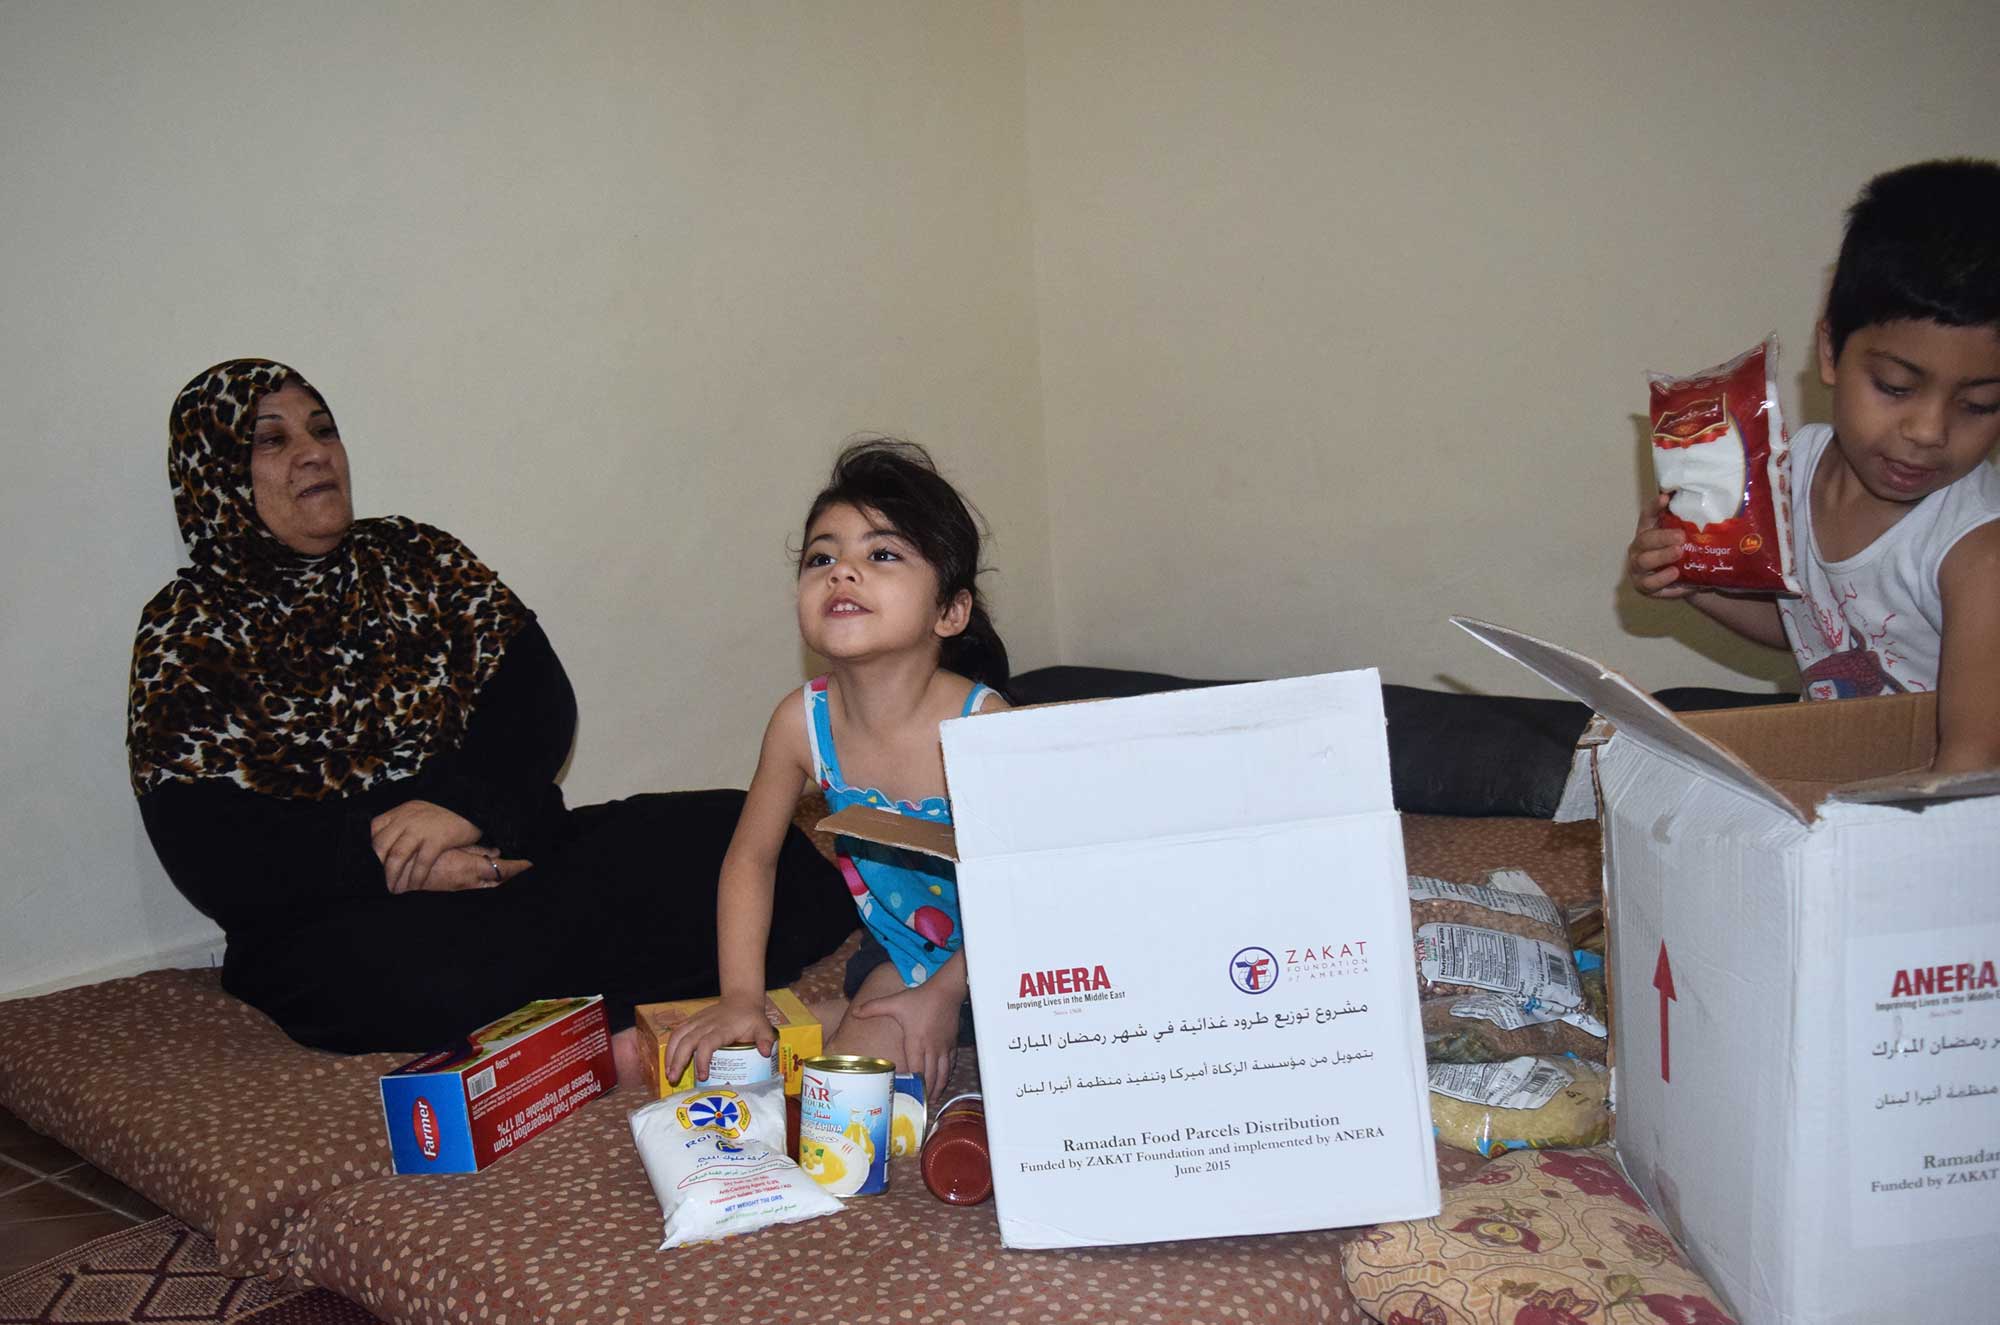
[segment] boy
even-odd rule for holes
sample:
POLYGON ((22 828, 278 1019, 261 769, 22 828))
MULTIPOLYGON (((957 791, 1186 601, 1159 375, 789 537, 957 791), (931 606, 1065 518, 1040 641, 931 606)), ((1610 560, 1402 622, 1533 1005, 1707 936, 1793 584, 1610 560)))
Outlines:
POLYGON ((1628 553, 1628 574, 1641 594, 1686 599, 1746 638, 1794 651, 1808 700, 1934 689, 1938 694, 1938 745, 1932 770, 1943 773, 2000 767, 2000 471, 1987 461, 2000 440, 2000 163, 1955 159, 1912 165, 1872 179, 1852 209, 1816 344, 1821 379, 1832 391, 1832 424, 1802 427, 1792 438, 1790 482, 1797 570, 1804 595, 1796 599, 1735 596, 1678 584, 1681 534, 1658 526, 1667 495, 1646 506, 1628 553))

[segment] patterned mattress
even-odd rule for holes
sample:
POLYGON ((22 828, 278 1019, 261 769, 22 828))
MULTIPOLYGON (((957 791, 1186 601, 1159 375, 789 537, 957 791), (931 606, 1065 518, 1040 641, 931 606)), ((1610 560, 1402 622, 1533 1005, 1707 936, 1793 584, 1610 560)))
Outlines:
MULTIPOLYGON (((339 1057, 298 1047, 259 1014, 221 993, 213 971, 161 971, 0 1005, 0 1103, 186 1221, 213 1234, 226 1269, 308 1280, 342 1292, 388 1320, 468 1322, 824 1320, 917 1322, 1065 1316, 1096 1321, 1361 1321, 1339 1274, 1343 1230, 1074 1251, 1003 1252, 990 1205, 961 1210, 931 1200, 906 1160, 886 1196, 854 1202, 838 1216, 660 1253, 661 1215, 631 1144, 622 1101, 613 1096, 537 1138, 532 1147, 476 1176, 390 1177, 376 1077, 402 1055, 339 1057)), ((1595 828, 1543 821, 1405 817, 1406 852, 1411 870, 1467 880, 1503 864, 1527 868, 1561 904, 1596 898, 1600 881, 1595 828)), ((809 970, 798 986, 808 1000, 837 996, 842 953, 809 970)), ((1440 1174, 1452 1186, 1484 1164, 1476 1156, 1441 1148, 1440 1174)))

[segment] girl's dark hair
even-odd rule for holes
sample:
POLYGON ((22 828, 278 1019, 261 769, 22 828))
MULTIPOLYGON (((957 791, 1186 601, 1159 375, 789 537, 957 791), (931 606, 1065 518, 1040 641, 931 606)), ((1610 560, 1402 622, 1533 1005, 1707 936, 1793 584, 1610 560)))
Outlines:
POLYGON ((805 536, 824 511, 841 504, 876 514, 911 544, 938 575, 940 608, 962 591, 972 594, 972 607, 965 630, 941 641, 940 665, 996 689, 1005 685, 1010 674, 1006 648, 993 624, 978 585, 981 528, 974 510, 939 473, 929 453, 920 444, 893 438, 870 437, 851 442, 839 453, 827 484, 815 498, 803 524, 805 536))

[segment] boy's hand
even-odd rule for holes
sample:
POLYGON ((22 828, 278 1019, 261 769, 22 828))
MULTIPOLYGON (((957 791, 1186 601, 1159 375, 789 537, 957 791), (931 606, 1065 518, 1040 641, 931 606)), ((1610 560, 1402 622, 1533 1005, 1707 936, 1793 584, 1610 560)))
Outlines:
POLYGON ((667 1082, 676 1080, 692 1059, 696 1082, 704 1079, 709 1071, 712 1052, 725 1045, 755 1043, 761 1053, 770 1054, 776 1045, 777 1032, 766 1016, 762 995, 753 999, 728 997, 702 1010, 674 1029, 669 1039, 665 1054, 667 1082))
POLYGON ((923 984, 859 1002, 849 1007, 848 1017, 890 1017, 901 1026, 909 1062, 897 1064, 900 1071, 915 1072, 924 1078, 927 1098, 945 1089, 951 1074, 957 1046, 960 1007, 965 995, 963 979, 951 980, 945 968, 923 984))
POLYGON ((1644 596, 1661 599, 1679 599, 1700 591, 1699 586, 1679 584, 1679 564, 1685 539, 1680 530, 1661 527, 1661 519, 1670 499, 1669 493, 1660 493, 1650 505, 1642 509, 1634 539, 1628 549, 1627 568, 1633 586, 1644 596))

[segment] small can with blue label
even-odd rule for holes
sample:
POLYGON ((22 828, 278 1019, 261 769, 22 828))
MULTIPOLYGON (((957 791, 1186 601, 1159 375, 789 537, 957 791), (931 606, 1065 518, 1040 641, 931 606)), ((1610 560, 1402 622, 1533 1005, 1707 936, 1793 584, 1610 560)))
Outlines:
POLYGON ((899 1073, 893 1079, 892 1111, 890 1129, 890 1151, 892 1158, 912 1157, 919 1154, 927 1123, 924 1081, 921 1076, 899 1073))
POLYGON ((801 1080, 799 1166, 834 1195, 845 1197, 877 1194, 887 1189, 895 1065, 884 1059, 838 1055, 813 1058, 803 1064, 801 1080))

